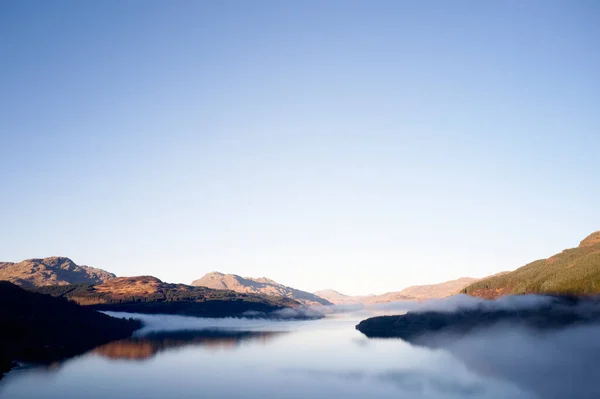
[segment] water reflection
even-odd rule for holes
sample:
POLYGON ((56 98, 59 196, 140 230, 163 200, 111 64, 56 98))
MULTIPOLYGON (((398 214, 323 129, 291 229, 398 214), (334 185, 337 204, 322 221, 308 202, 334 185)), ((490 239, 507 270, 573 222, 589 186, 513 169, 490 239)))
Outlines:
POLYGON ((355 329, 356 319, 334 317, 312 322, 271 322, 256 320, 190 320, 158 317, 150 320, 143 335, 101 346, 88 353, 47 369, 24 369, 11 372, 0 383, 0 397, 24 399, 48 399, 79 398, 94 399, 142 397, 148 399, 171 397, 195 399, 199 398, 298 399, 340 397, 346 399, 380 398, 443 399, 487 398, 492 399, 544 399, 565 398, 588 399, 600 397, 599 388, 592 386, 600 377, 596 359, 600 358, 600 342, 596 338, 600 330, 572 330, 544 337, 529 335, 513 328, 478 334, 436 342, 435 348, 412 345, 396 339, 368 339, 355 329), (174 326, 184 326, 197 329, 173 331, 174 326), (159 331, 160 322, 170 330, 159 331))
POLYGON ((457 396, 461 398, 484 397, 487 392, 486 386, 484 382, 478 380, 460 379, 455 375, 451 374, 446 375, 437 373, 430 371, 418 370, 394 369, 371 373, 366 370, 359 369, 339 371, 311 369, 288 369, 283 371, 289 373, 295 373, 300 375, 304 375, 312 379, 337 379, 350 382, 363 381, 371 384, 382 382, 398 388, 401 392, 416 395, 423 395, 424 393, 435 394, 448 397, 457 396))
POLYGON ((600 379, 600 369, 597 364, 600 357, 600 326, 580 326, 545 334, 537 334, 531 331, 516 328, 502 330, 486 331, 471 335, 468 342, 461 340, 447 347, 448 351, 463 362, 467 367, 476 373, 509 380, 515 384, 544 398, 576 398, 585 399, 600 398, 600 387, 597 383, 600 379), (485 356, 477 356, 476 352, 485 350, 485 356))
POLYGON ((600 325, 590 325, 571 327, 560 330, 542 332, 515 325, 498 325, 490 328, 475 330, 466 335, 436 334, 422 337, 414 342, 415 348, 428 348, 450 354, 466 366, 468 370, 482 377, 506 381, 540 398, 549 399, 575 398, 582 399, 600 398, 600 386, 595 382, 600 380, 600 369, 597 365, 600 358, 600 325))
POLYGON ((109 343, 94 349, 92 353, 111 359, 144 360, 154 357, 160 352, 178 349, 189 346, 201 346, 211 350, 233 350, 238 348, 245 340, 264 345, 285 332, 251 331, 236 331, 202 330, 200 331, 173 331, 152 333, 141 337, 135 337, 109 343))

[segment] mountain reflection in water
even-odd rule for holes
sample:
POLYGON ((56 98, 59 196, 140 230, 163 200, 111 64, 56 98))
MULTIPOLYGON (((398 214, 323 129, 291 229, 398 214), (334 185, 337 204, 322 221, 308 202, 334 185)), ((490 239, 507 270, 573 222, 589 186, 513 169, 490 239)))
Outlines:
POLYGON ((159 332, 137 337, 111 342, 94 349, 93 353, 112 359, 145 360, 153 357, 160 352, 173 350, 188 346, 202 346, 210 350, 234 350, 245 341, 254 341, 254 343, 266 344, 284 332, 250 331, 236 331, 202 330, 200 331, 179 331, 159 332))

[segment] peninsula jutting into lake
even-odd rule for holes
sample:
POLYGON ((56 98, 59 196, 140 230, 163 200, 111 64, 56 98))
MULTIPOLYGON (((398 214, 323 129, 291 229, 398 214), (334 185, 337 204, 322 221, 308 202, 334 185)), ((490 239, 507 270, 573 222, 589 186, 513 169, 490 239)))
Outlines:
POLYGON ((362 321, 355 328, 370 338, 400 338, 409 342, 419 342, 419 338, 440 334, 455 336, 462 336, 478 329, 489 329, 499 325, 507 325, 527 328, 542 331, 594 324, 600 324, 600 297, 552 296, 539 296, 539 305, 522 307, 492 302, 488 303, 471 304, 474 307, 443 311, 410 311, 403 315, 373 317, 362 321))

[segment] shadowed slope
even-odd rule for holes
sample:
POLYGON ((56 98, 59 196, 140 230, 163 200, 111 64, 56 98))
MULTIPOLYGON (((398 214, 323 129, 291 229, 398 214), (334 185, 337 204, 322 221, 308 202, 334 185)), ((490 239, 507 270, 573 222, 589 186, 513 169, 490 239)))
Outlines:
POLYGON ((114 318, 65 300, 25 290, 9 282, 1 281, 0 286, 0 353, 0 372, 9 368, 13 360, 28 361, 51 361, 81 353, 101 344, 130 336, 135 330, 141 327, 141 322, 114 318))

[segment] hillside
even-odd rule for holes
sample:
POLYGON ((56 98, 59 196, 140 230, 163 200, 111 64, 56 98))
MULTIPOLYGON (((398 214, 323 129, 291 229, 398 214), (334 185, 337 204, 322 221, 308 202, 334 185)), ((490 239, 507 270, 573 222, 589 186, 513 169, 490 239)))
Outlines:
POLYGON ((110 341, 128 337, 137 329, 141 327, 141 322, 114 318, 68 301, 28 291, 9 282, 0 281, 0 340, 0 375, 11 367, 13 361, 47 362, 78 354, 110 341))
POLYGON ((98 284, 116 277, 115 275, 104 270, 87 266, 77 265, 71 259, 64 257, 49 257, 41 259, 28 259, 17 263, 9 262, 0 262, 0 280, 5 280, 24 287, 29 287, 51 285, 61 285, 85 283, 94 284, 98 284))
POLYGON ((205 275, 201 278, 192 282, 192 286, 206 287, 216 289, 223 289, 232 290, 239 293, 248 293, 272 296, 279 296, 293 299, 305 305, 331 305, 331 302, 314 294, 293 288, 285 286, 267 278, 258 278, 242 277, 232 274, 225 274, 217 272, 213 272, 205 275))
POLYGON ((148 313, 177 314, 208 317, 241 316, 245 312, 269 312, 289 307, 298 307, 299 303, 291 299, 281 297, 239 293, 229 290, 217 290, 204 287, 197 287, 180 284, 165 283, 152 276, 114 278, 100 285, 82 284, 63 286, 48 286, 35 288, 37 292, 45 293, 57 297, 63 297, 81 305, 90 306, 99 310, 103 310, 148 313))
POLYGON ((524 266, 514 271, 481 280, 465 288, 460 292, 486 298, 495 298, 503 295, 536 293, 553 294, 600 294, 600 230, 593 233, 583 240, 578 247, 565 250, 549 258, 535 261, 524 266))

